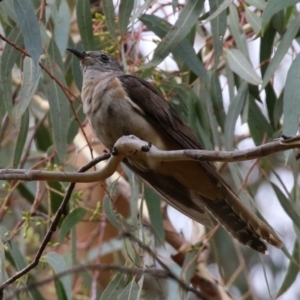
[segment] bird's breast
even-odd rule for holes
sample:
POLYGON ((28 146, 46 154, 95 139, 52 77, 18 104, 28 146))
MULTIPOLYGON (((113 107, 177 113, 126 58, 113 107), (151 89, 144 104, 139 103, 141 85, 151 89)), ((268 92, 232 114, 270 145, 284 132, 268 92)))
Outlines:
MULTIPOLYGON (((83 88, 82 93, 82 97, 84 105, 84 109, 93 130, 97 136, 105 146, 111 149, 117 140, 124 135, 134 135, 143 140, 150 142, 160 149, 168 150, 171 146, 168 142, 168 138, 158 131, 155 127, 147 118, 142 109, 129 98, 117 77, 112 79, 103 78, 102 80, 95 82, 94 89, 90 90, 83 88)), ((144 170, 157 168, 160 162, 154 161, 148 157, 143 153, 140 152, 130 157, 129 161, 137 167, 144 170)))

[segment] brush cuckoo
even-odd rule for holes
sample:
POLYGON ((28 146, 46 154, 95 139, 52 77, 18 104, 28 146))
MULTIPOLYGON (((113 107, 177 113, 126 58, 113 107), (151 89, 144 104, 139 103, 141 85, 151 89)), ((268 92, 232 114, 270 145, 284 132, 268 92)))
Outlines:
MULTIPOLYGON (((83 52, 73 49, 67 49, 79 59, 83 75, 83 84, 81 93, 83 104, 83 109, 96 135, 106 147, 111 150, 118 139, 125 135, 134 135, 143 140, 149 141, 161 150, 195 149, 204 149, 195 135, 179 116, 170 104, 154 86, 140 78, 132 75, 126 75, 120 63, 107 54, 101 51, 87 51, 83 52)), ((212 226, 210 214, 238 241, 262 253, 266 252, 267 248, 263 240, 279 248, 283 245, 280 240, 272 230, 246 207, 220 174, 212 163, 192 161, 160 162, 152 160, 144 152, 139 152, 123 160, 125 164, 155 190, 171 205, 194 220, 207 226, 212 226)))

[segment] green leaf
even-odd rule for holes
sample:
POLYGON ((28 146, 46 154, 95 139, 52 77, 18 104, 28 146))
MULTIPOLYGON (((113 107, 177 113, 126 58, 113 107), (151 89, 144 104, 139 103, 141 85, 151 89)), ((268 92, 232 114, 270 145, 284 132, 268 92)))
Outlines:
POLYGON ((124 36, 127 32, 127 26, 128 26, 131 14, 134 7, 134 0, 121 0, 119 8, 119 27, 121 36, 124 36))
MULTIPOLYGON (((2 53, 1 60, 0 79, 1 83, 0 87, 3 101, 4 101, 5 108, 10 115, 13 107, 12 98, 12 76, 11 72, 13 67, 15 63, 19 61, 20 55, 19 51, 18 51, 13 47, 6 42, 4 49, 2 53)), ((23 46, 23 39, 21 33, 18 29, 14 28, 11 32, 7 38, 9 40, 15 44, 19 46, 23 46)))
POLYGON ((284 34, 275 54, 267 68, 267 69, 263 78, 262 89, 264 89, 268 83, 270 79, 274 74, 280 63, 290 47, 293 40, 296 36, 298 32, 300 25, 300 16, 297 16, 294 20, 290 22, 285 33, 284 34))
POLYGON ((107 218, 113 226, 114 226, 118 229, 121 229, 120 222, 113 207, 111 199, 110 199, 107 197, 105 197, 103 201, 103 210, 105 213, 107 218))
POLYGON ((250 24, 254 31, 257 35, 260 33, 261 29, 261 19, 257 14, 246 7, 245 8, 246 16, 247 20, 250 24))
POLYGON ((43 51, 42 47, 41 38, 38 21, 35 13, 34 8, 30 0, 14 0, 14 5, 18 23, 22 34, 24 38, 25 48, 28 52, 32 59, 36 68, 38 68, 39 58, 43 51))
POLYGON ((4 245, 2 241, 2 239, 0 239, 0 284, 2 284, 7 278, 6 268, 5 263, 5 250, 4 245))
POLYGON ((75 209, 66 216, 61 225, 59 236, 60 241, 61 243, 71 229, 83 219, 86 214, 87 211, 83 208, 78 207, 78 208, 75 209))
MULTIPOLYGON (((60 273, 64 271, 68 270, 67 264, 62 256, 54 252, 48 252, 43 258, 52 268, 55 274, 56 273, 60 273)), ((67 297, 67 299, 71 300, 72 298, 72 290, 71 279, 71 275, 68 275, 61 277, 60 280, 64 288, 65 293, 67 297)))
MULTIPOLYGON (((197 56, 193 47, 186 37, 176 45, 176 47, 171 50, 174 56, 178 59, 182 60, 194 73, 208 83, 209 79, 207 72, 204 67, 203 63, 199 60, 198 56, 197 56)), ((170 31, 172 27, 170 23, 163 19, 153 15, 143 15, 140 19, 149 30, 153 31, 156 35, 162 39, 166 36, 166 34, 170 31)))
POLYGON ((13 166, 13 168, 17 168, 20 162, 27 136, 28 132, 29 124, 29 113, 28 108, 23 115, 21 119, 20 126, 20 130, 18 136, 14 153, 13 166))
POLYGON ((255 71, 249 61, 243 54, 240 50, 236 49, 224 49, 227 55, 227 60, 230 67, 232 71, 239 75, 240 77, 249 83, 253 84, 254 85, 258 85, 261 83, 261 79, 255 71))
POLYGON ((203 7, 204 0, 189 0, 181 11, 179 16, 173 27, 172 27, 161 41, 155 50, 153 58, 150 63, 149 63, 144 67, 150 67, 158 65, 174 48, 178 46, 178 45, 187 35, 193 27, 197 21, 203 7))
POLYGON ((40 73, 40 65, 36 66, 34 65, 34 61, 29 57, 25 57, 24 62, 23 76, 23 80, 20 95, 20 101, 14 108, 13 114, 14 114, 16 120, 18 120, 23 114, 26 110, 36 90, 39 81, 40 73))
MULTIPOLYGON (((37 127, 36 133, 34 138, 37 149, 43 152, 46 152, 47 150, 53 143, 52 137, 50 132, 49 128, 42 123, 38 128, 37 127)), ((35 124, 37 124, 37 120, 36 119, 35 124)))
POLYGON ((108 285, 102 294, 100 300, 114 299, 118 299, 118 297, 122 292, 124 289, 126 285, 126 281, 124 279, 124 275, 120 272, 119 272, 108 285))
POLYGON ((249 56, 247 44, 247 40, 245 34, 240 25, 240 21, 239 16, 237 9, 237 8, 234 4, 230 4, 230 13, 228 17, 228 23, 230 30, 230 31, 233 36, 238 49, 242 52, 245 57, 249 58, 249 56))
POLYGON ((201 250, 200 245, 199 243, 199 245, 195 245, 191 250, 186 253, 183 264, 182 269, 181 277, 187 285, 189 285, 198 264, 199 251, 201 250))
POLYGON ((280 287, 276 297, 277 298, 287 291, 295 281, 299 272, 299 266, 297 266, 294 261, 295 261, 299 264, 298 265, 300 264, 300 255, 299 242, 296 238, 294 245, 293 253, 292 256, 294 260, 290 260, 289 266, 284 279, 282 283, 281 287, 280 287))
MULTIPOLYGON (((205 21, 201 23, 204 24, 211 21, 212 21, 217 17, 223 12, 225 12, 225 11, 233 1, 234 0, 211 0, 209 1, 210 5, 210 15, 207 19, 206 17, 205 21)), ((225 28, 226 30, 226 25, 225 28)))
POLYGON ((279 188, 278 186, 271 182, 271 184, 273 188, 282 207, 287 214, 292 220, 296 226, 300 229, 300 217, 298 213, 297 214, 297 209, 295 208, 293 203, 289 200, 279 188))
POLYGON ((262 112, 259 108, 254 99, 249 99, 249 108, 248 123, 251 135, 256 145, 260 145, 263 141, 265 135, 266 133, 268 138, 269 138, 273 135, 273 130, 270 124, 266 119, 262 112))
POLYGON ((109 32, 112 38, 115 38, 115 18, 114 5, 112 0, 102 0, 102 6, 103 12, 105 16, 105 22, 109 32))
POLYGON ((283 102, 283 115, 284 113, 283 133, 286 135, 291 136, 295 135, 298 129, 300 112, 299 102, 300 88, 300 55, 297 56, 292 63, 288 72, 287 75, 284 91, 283 102))
POLYGON ((272 17, 274 15, 278 12, 290 6, 292 6, 300 2, 298 1, 300 0, 284 0, 286 1, 278 0, 269 0, 264 10, 262 17, 262 28, 266 28, 265 27, 272 17))
POLYGON ((66 0, 61 0, 59 6, 58 10, 56 13, 52 13, 52 15, 54 26, 54 39, 57 46, 59 50, 61 56, 63 56, 67 47, 71 21, 70 9, 66 0))
POLYGON ((157 236, 158 244, 161 245, 164 243, 165 239, 165 233, 163 223, 163 218, 161 208, 161 204, 160 197, 151 189, 145 186, 145 190, 144 195, 148 210, 151 223, 152 226, 155 234, 157 236))
POLYGON ((135 277, 125 288, 120 295, 119 294, 118 300, 137 300, 138 298, 139 288, 136 282, 135 281, 135 277))
POLYGON ((17 270, 20 270, 26 267, 26 262, 24 256, 23 256, 19 247, 20 246, 16 244, 14 240, 12 240, 8 243, 9 247, 9 251, 12 257, 17 270))
POLYGON ((95 48, 95 44, 92 27, 92 17, 90 9, 90 2, 85 0, 77 0, 76 11, 77 18, 77 22, 82 43, 85 50, 96 50, 95 48))
MULTIPOLYGON (((62 162, 66 159, 67 141, 67 137, 69 125, 69 103, 67 98, 65 94, 60 87, 49 75, 44 73, 44 90, 50 106, 50 113, 53 132, 54 142, 57 153, 60 161, 62 162)), ((66 85, 63 75, 60 70, 58 66, 55 64, 48 58, 46 61, 46 67, 55 77, 61 84, 66 85)))
POLYGON ((217 72, 213 72, 211 78, 210 93, 212 101, 214 112, 215 115, 219 125, 222 129, 223 133, 224 131, 224 126, 226 118, 226 115, 224 109, 223 102, 223 98, 222 91, 219 79, 217 72))
POLYGON ((260 10, 264 10, 267 4, 267 2, 263 0, 245 0, 245 2, 259 9, 260 10))
POLYGON ((244 81, 240 86, 237 94, 232 100, 229 106, 224 128, 225 140, 225 149, 228 150, 232 150, 234 137, 235 127, 237 119, 243 108, 247 97, 248 91, 248 84, 244 81))
POLYGON ((228 3, 228 6, 232 1, 230 0, 226 1, 218 0, 209 0, 210 10, 210 17, 205 21, 207 22, 211 17, 211 26, 213 43, 214 51, 214 64, 216 68, 218 66, 220 57, 222 54, 223 48, 222 50, 223 39, 227 26, 227 19, 226 10, 224 10, 228 7, 226 5, 224 9, 224 3, 228 3))
POLYGON ((60 54, 60 50, 59 50, 57 45, 54 39, 52 37, 49 44, 47 49, 48 53, 48 54, 51 58, 54 63, 55 61, 55 65, 56 63, 60 69, 60 70, 64 70, 64 66, 62 58, 62 55, 60 54))
POLYGON ((63 200, 63 196, 61 194, 65 193, 62 185, 60 182, 53 181, 49 181, 48 184, 51 188, 50 192, 51 210, 54 215, 57 211, 60 205, 63 200), (56 191, 58 192, 54 192, 54 190, 56 191))

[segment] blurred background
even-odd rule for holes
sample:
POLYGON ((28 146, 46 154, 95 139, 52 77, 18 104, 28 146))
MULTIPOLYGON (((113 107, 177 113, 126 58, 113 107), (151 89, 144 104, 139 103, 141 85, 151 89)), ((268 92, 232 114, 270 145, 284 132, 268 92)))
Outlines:
MULTIPOLYGON (((83 50, 103 50, 123 63, 125 73, 138 75, 154 84, 192 128, 207 150, 243 150, 258 146, 280 137, 282 133, 291 137, 298 133, 300 106, 299 100, 300 60, 299 56, 300 18, 298 1, 228 0, 145 1, 139 0, 1 0, 0 5, 0 169, 11 168, 56 171, 74 171, 104 151, 85 119, 80 98, 82 79, 78 59, 66 51, 67 47, 83 50)), ((284 243, 283 249, 268 247, 269 255, 262 255, 239 244, 220 226, 208 230, 167 205, 129 170, 121 165, 114 175, 103 182, 84 183, 77 184, 69 203, 68 214, 61 221, 36 268, 6 289, 4 298, 19 299, 198 299, 195 294, 182 289, 177 281, 155 275, 162 267, 155 257, 159 258, 184 283, 202 291, 207 299, 274 299, 287 300, 300 298, 299 283, 299 163, 296 159, 297 150, 291 150, 250 161, 235 163, 215 163, 218 169, 245 203, 275 230, 284 243), (77 265, 112 265, 120 268, 118 272, 84 269, 79 272, 72 271, 77 265), (154 251, 154 255, 121 234, 124 228, 154 251), (153 270, 153 274, 130 274, 125 270, 153 270), (54 275, 67 270, 69 274, 60 278, 54 275), (43 279, 49 279, 46 284, 40 285, 43 279)), ((0 182, 0 282, 4 281, 31 262, 62 200, 68 184, 54 181, 26 182, 12 180, 0 182)), ((97 168, 103 167, 104 161, 97 168)))

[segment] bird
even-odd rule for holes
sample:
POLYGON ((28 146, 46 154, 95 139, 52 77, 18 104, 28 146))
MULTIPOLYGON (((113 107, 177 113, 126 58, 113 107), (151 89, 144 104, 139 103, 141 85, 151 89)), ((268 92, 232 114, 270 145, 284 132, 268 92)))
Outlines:
MULTIPOLYGON (((83 110, 95 134, 108 149, 112 150, 116 141, 122 136, 133 135, 140 139, 151 143, 162 150, 203 149, 202 145, 190 128, 182 119, 174 108, 154 85, 134 75, 129 75, 125 73, 121 64, 111 56, 102 51, 84 51, 69 48, 67 49, 79 59, 83 77, 81 96, 83 104, 83 110)), ((192 219, 208 227, 213 226, 211 215, 236 239, 241 243, 261 253, 267 253, 266 242, 278 248, 282 248, 282 243, 278 236, 244 204, 218 171, 213 163, 205 161, 174 161, 170 162, 156 161, 148 157, 144 151, 139 151, 134 154, 125 158, 123 163, 149 185, 173 207, 192 219)))

